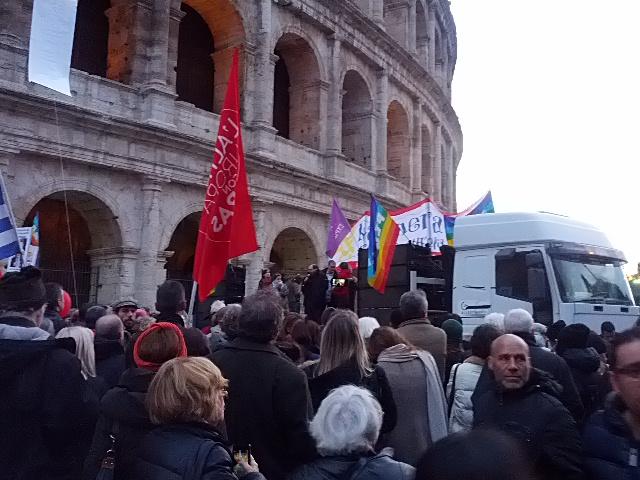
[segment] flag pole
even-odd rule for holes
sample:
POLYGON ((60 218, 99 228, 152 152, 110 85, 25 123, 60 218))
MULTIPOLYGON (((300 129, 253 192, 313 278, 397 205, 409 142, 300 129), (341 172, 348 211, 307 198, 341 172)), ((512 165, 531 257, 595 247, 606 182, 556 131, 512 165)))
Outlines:
MULTIPOLYGON (((4 201, 7 207, 8 211, 14 231, 15 231, 17 237, 17 226, 8 192, 5 182, 4 178, 4 174, 0 169, 0 186, 2 190, 4 197, 4 201)), ((21 265, 24 260, 23 256, 27 253, 22 250, 22 243, 18 242, 21 254, 21 265)))
POLYGON ((187 318, 186 323, 187 328, 191 328, 193 325, 193 315, 195 304, 198 287, 198 283, 194 280, 191 294, 190 301, 187 318))

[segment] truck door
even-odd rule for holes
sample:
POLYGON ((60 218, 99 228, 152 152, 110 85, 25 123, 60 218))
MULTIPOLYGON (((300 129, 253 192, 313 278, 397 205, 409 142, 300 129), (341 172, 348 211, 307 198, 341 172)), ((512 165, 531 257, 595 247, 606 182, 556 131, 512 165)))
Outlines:
POLYGON ((497 303, 501 305, 501 313, 513 308, 526 308, 531 312, 536 322, 550 325, 553 320, 553 314, 549 283, 543 255, 540 249, 524 250, 518 251, 514 248, 506 248, 498 251, 495 256, 495 288, 497 303))
MULTIPOLYGON (((492 257, 485 253, 469 253, 464 254, 461 258, 456 258, 454 285, 454 311, 465 319, 482 318, 491 311, 491 288, 493 281, 492 257)), ((479 322, 470 322, 475 325, 479 322)))

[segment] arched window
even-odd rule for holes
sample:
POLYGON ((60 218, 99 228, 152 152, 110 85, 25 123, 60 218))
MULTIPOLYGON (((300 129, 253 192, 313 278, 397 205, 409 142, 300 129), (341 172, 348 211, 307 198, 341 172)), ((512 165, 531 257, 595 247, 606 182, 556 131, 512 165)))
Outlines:
POLYGON ((345 76, 343 84, 342 111, 342 154, 350 161, 367 168, 371 168, 371 150, 373 114, 373 105, 371 95, 368 87, 361 75, 353 70, 349 70, 345 76))
POLYGON ((289 139, 290 105, 289 93, 291 86, 288 70, 281 53, 275 49, 275 55, 279 57, 275 65, 273 116, 273 126, 277 131, 277 135, 289 139))
POLYGON ((73 47, 71 62, 71 67, 91 74, 106 77, 109 35, 109 23, 105 12, 110 6, 110 0, 79 0, 77 9, 73 47))
POLYGON ((176 89, 179 99, 193 104, 198 108, 209 111, 213 111, 214 97, 214 66, 212 56, 214 49, 214 40, 207 24, 201 16, 191 7, 183 3, 180 8, 186 13, 180 24, 178 47, 178 55, 176 77, 176 89))
POLYGON ((298 35, 287 33, 278 40, 274 52, 279 57, 274 74, 274 111, 273 124, 279 135, 311 148, 318 149, 320 142, 319 128, 320 116, 320 74, 319 65, 314 52, 310 45, 298 35))
POLYGON ((394 101, 389 105, 387 117, 387 170, 390 175, 410 188, 410 142, 409 121, 406 111, 398 101, 394 101))

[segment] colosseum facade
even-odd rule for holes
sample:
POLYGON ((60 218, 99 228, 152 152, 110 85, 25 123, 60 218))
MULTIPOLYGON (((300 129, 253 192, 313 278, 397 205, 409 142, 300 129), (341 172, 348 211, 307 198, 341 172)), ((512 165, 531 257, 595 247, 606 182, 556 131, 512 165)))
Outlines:
POLYGON ((72 291, 71 251, 80 301, 108 302, 132 295, 145 305, 153 305, 156 286, 166 278, 190 279, 196 234, 220 111, 234 48, 241 48, 241 83, 245 149, 260 250, 233 262, 246 268, 247 290, 255 289, 264 264, 291 273, 315 262, 324 263, 328 218, 333 197, 337 198, 350 219, 357 219, 366 208, 372 191, 390 208, 405 206, 429 195, 451 210, 455 209, 456 171, 462 150, 462 132, 451 102, 451 82, 456 60, 456 30, 447 0, 128 0, 79 0, 71 73, 71 98, 26 81, 32 0, 16 0, 0 5, 0 162, 18 224, 30 225, 37 211, 41 218, 42 267, 49 279, 58 280, 72 291))

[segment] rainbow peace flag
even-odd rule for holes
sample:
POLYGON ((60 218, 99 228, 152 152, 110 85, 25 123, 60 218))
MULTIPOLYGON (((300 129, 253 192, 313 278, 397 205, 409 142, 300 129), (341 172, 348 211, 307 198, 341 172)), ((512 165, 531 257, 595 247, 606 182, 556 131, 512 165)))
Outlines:
POLYGON ((398 226, 391 216, 377 200, 372 195, 371 201, 368 255, 368 284, 380 293, 384 293, 400 230, 398 226))
POLYGON ((463 212, 456 214, 444 214, 445 226, 448 246, 454 246, 454 238, 453 238, 455 222, 456 218, 461 216, 491 213, 495 213, 491 190, 487 194, 472 206, 463 212))

